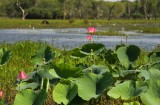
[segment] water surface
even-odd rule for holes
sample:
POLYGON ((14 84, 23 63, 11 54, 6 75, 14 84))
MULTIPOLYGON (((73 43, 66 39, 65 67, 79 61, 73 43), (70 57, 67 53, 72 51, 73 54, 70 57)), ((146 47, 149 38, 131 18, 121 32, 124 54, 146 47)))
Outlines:
MULTIPOLYGON (((55 47, 60 48, 64 48, 69 49, 82 46, 82 45, 86 43, 90 43, 90 41, 88 41, 86 37, 87 35, 87 29, 83 28, 65 28, 63 29, 10 29, 0 30, 0 43, 6 42, 9 43, 14 43, 20 41, 27 41, 25 40, 38 41, 46 42, 50 44, 52 44, 53 43, 55 47)), ((106 47, 111 48, 115 47, 116 45, 121 43, 134 44, 139 46, 142 48, 148 49, 150 50, 154 48, 158 45, 156 44, 160 44, 160 34, 148 34, 140 33, 136 31, 131 31, 127 32, 123 31, 127 34, 128 34, 127 43, 126 41, 126 37, 124 36, 93 36, 92 41, 98 43, 102 43, 106 45, 106 47)), ((96 30, 99 31, 108 30, 105 28, 100 28, 96 30)))

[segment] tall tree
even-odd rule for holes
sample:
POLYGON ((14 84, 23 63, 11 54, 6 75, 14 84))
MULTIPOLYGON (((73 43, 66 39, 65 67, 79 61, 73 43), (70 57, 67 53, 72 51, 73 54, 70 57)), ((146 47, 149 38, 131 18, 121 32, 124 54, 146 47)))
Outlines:
POLYGON ((28 14, 27 9, 35 5, 36 1, 35 3, 35 0, 16 0, 16 5, 18 6, 22 13, 22 20, 25 20, 25 18, 28 14))
POLYGON ((148 17, 147 14, 148 16, 147 11, 147 6, 148 0, 141 0, 142 6, 143 11, 145 19, 148 19, 148 17))

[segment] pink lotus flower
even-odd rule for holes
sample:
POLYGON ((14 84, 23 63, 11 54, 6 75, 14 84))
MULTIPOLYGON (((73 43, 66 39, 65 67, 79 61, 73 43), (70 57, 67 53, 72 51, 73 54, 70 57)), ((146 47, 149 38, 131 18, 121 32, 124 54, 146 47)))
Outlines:
POLYGON ((0 99, 3 95, 3 91, 0 90, 0 99))
POLYGON ((88 27, 88 32, 92 34, 95 32, 96 32, 96 28, 94 27, 88 27))
POLYGON ((21 71, 17 77, 17 79, 23 80, 24 79, 28 78, 28 75, 24 73, 26 72, 22 71, 21 71))
POLYGON ((88 40, 91 40, 92 38, 91 34, 90 36, 89 34, 87 37, 88 40))

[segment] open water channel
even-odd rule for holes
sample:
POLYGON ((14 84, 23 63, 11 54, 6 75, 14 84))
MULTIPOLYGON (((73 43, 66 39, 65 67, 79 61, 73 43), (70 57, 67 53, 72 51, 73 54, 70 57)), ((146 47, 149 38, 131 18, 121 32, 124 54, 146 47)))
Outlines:
MULTIPOLYGON (((6 29, 0 30, 0 43, 5 43, 3 42, 10 43, 14 43, 20 41, 24 41, 28 40, 35 41, 46 42, 53 45, 58 48, 63 48, 70 49, 74 48, 79 47, 86 43, 90 43, 91 42, 87 40, 87 29, 85 28, 65 28, 63 29, 6 29)), ((128 34, 127 42, 128 46, 130 44, 134 44, 146 49, 150 50, 155 48, 159 43, 160 45, 160 34, 148 34, 142 33, 135 31, 124 31, 124 33, 128 34)), ((126 37, 124 36, 95 36, 97 35, 93 36, 92 41, 97 43, 101 43, 105 44, 107 48, 112 48, 116 46, 118 44, 122 43, 126 44, 126 37)), ((99 31, 107 30, 104 28, 100 28, 96 30, 99 31)))

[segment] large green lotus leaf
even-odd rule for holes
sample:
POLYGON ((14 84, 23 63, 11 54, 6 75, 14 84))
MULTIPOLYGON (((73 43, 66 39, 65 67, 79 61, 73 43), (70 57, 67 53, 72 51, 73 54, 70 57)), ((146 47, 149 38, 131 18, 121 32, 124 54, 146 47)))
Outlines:
POLYGON ((36 93, 34 90, 26 89, 21 91, 19 91, 21 92, 17 94, 15 98, 14 103, 13 105, 43 105, 43 103, 47 97, 47 95, 45 91, 46 90, 40 90, 40 91, 36 93))
POLYGON ((61 63, 63 64, 56 64, 55 63, 54 68, 57 74, 60 78, 68 78, 72 77, 77 78, 82 76, 83 74, 81 69, 73 66, 69 64, 65 64, 61 63))
POLYGON ((150 80, 148 79, 155 80, 160 80, 160 70, 156 69, 150 69, 149 71, 145 70, 139 70, 141 71, 139 75, 137 76, 141 78, 142 78, 142 77, 146 79, 144 80, 150 80))
POLYGON ((114 87, 110 90, 109 90, 107 94, 111 97, 115 98, 116 99, 120 98, 124 100, 128 100, 134 98, 138 96, 140 96, 140 94, 144 92, 148 89, 147 85, 143 82, 142 81, 138 81, 134 82, 136 81, 132 81, 128 80, 130 81, 126 81, 120 84, 116 85, 116 87, 114 87))
POLYGON ((55 70, 54 69, 51 69, 47 70, 42 70, 37 73, 42 77, 51 79, 60 78, 57 74, 55 70))
POLYGON ((77 49, 74 49, 70 51, 71 57, 76 58, 82 58, 86 56, 85 54, 81 53, 79 48, 75 48, 77 49))
POLYGON ((105 45, 98 43, 89 43, 91 44, 86 44, 82 46, 81 51, 83 53, 87 55, 89 55, 92 51, 96 54, 100 54, 102 51, 106 49, 105 46, 105 45))
POLYGON ((103 94, 103 92, 111 86, 113 82, 112 75, 109 73, 107 72, 105 73, 101 76, 99 76, 97 81, 96 88, 97 86, 96 90, 96 94, 99 95, 103 94))
POLYGON ((151 52, 149 55, 149 61, 153 63, 154 62, 158 62, 160 59, 160 52, 151 52))
POLYGON ((27 89, 26 90, 22 90, 21 92, 17 94, 14 101, 14 105, 33 105, 33 103, 35 99, 36 96, 33 90, 27 89))
POLYGON ((133 101, 135 102, 125 103, 122 104, 124 105, 139 105, 141 104, 137 101, 133 101))
POLYGON ((108 61, 109 64, 114 64, 118 61, 117 54, 111 50, 109 50, 105 52, 104 55, 105 60, 108 61))
POLYGON ((28 89, 35 89, 40 85, 38 83, 34 82, 31 83, 23 82, 19 84, 18 84, 16 88, 16 90, 20 90, 19 91, 21 90, 28 89))
POLYGON ((93 74, 101 75, 107 72, 110 72, 109 68, 106 66, 100 66, 92 65, 92 66, 83 70, 83 72, 89 73, 90 72, 95 73, 93 74))
POLYGON ((54 101, 58 103, 59 104, 63 103, 65 105, 69 104, 73 98, 77 95, 78 88, 77 85, 69 81, 62 81, 56 85, 53 91, 53 97, 54 101))
POLYGON ((139 70, 141 71, 138 76, 140 78, 144 78, 145 80, 149 80, 150 78, 150 72, 146 70, 139 70))
POLYGON ((9 61, 9 60, 11 57, 11 51, 6 49, 7 48, 1 48, 0 51, 0 66, 4 64, 9 61))
POLYGON ((137 74, 135 73, 140 73, 142 71, 140 70, 121 70, 119 73, 120 76, 122 77, 126 77, 128 75, 137 74))
POLYGON ((44 105, 44 102, 47 98, 47 93, 44 89, 40 89, 42 90, 39 90, 35 92, 36 96, 35 101, 34 99, 33 105, 44 105))
POLYGON ((77 83, 78 87, 78 93, 79 97, 80 97, 84 100, 88 101, 92 98, 96 98, 106 90, 104 89, 107 89, 112 83, 112 77, 110 73, 106 73, 101 76, 96 75, 98 74, 90 73, 86 73, 84 77, 79 79, 77 83))
POLYGON ((44 60, 42 61, 49 62, 55 55, 55 54, 51 49, 49 46, 48 46, 41 48, 37 53, 37 54, 31 57, 31 59, 34 63, 36 60, 40 62, 42 60, 39 60, 43 58, 44 60), (38 58, 39 58, 39 59, 38 60, 38 58))
POLYGON ((92 73, 88 73, 90 74, 86 74, 83 78, 80 78, 78 84, 77 82, 78 88, 78 93, 79 97, 80 97, 84 100, 88 101, 92 98, 97 98, 98 96, 96 93, 96 89, 97 75, 92 73))
POLYGON ((141 51, 139 47, 134 45, 131 45, 127 47, 127 52, 126 52, 128 56, 129 60, 129 61, 134 62, 136 59, 137 61, 138 56, 140 56, 140 53, 141 51))
POLYGON ((126 53, 127 49, 127 47, 125 46, 121 47, 119 47, 116 51, 117 56, 120 62, 125 68, 126 69, 130 68, 129 67, 129 59, 126 53))
POLYGON ((143 93, 140 97, 142 101, 145 105, 160 105, 160 80, 149 80, 148 82, 149 88, 146 93, 143 93))
POLYGON ((44 58, 36 57, 32 57, 31 62, 33 65, 37 66, 38 65, 40 66, 44 65, 45 61, 44 62, 44 58))

